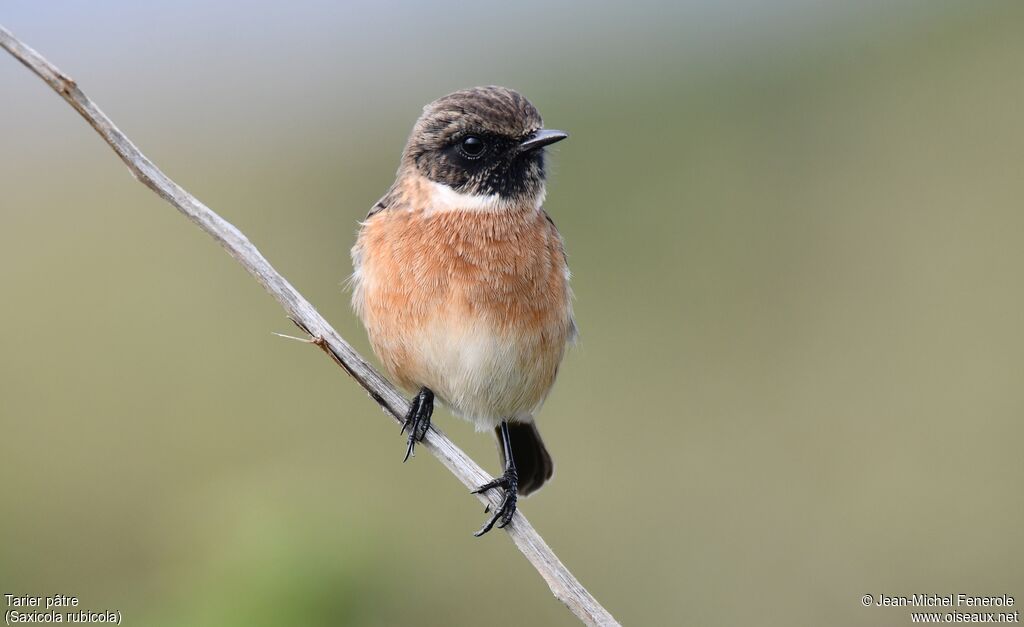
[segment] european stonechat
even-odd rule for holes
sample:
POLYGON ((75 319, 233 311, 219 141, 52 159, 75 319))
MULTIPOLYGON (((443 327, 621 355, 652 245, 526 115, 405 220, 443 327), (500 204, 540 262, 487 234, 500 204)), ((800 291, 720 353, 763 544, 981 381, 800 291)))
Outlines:
POLYGON ((508 88, 489 86, 457 91, 428 104, 415 124, 403 152, 395 182, 362 223, 353 251, 353 305, 368 333, 374 352, 394 381, 416 394, 402 430, 409 429, 406 460, 429 428, 435 397, 481 430, 495 430, 504 469, 503 476, 478 488, 477 493, 503 488, 503 503, 475 535, 509 524, 516 510, 517 494, 525 496, 540 488, 553 475, 553 463, 533 420, 554 383, 567 343, 576 336, 564 242, 542 205, 546 196, 544 148, 567 137, 565 132, 543 129, 540 113, 525 97, 508 88))

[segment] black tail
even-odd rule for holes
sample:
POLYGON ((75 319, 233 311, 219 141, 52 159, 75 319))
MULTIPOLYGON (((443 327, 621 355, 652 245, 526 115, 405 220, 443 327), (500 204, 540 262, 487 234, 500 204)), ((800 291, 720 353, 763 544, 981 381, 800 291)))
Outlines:
MULTIPOLYGON (((552 477, 554 470, 554 464, 534 423, 523 423, 509 422, 508 427, 512 452, 518 476, 518 494, 524 497, 537 490, 552 477)), ((502 459, 502 467, 506 466, 502 444, 500 426, 496 431, 499 453, 502 459)))

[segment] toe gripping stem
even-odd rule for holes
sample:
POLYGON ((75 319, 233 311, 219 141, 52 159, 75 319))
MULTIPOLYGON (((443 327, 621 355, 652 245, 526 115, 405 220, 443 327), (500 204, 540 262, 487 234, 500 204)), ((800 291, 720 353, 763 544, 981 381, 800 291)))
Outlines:
POLYGON ((407 449, 403 463, 413 456, 416 443, 422 442, 429 427, 433 409, 434 393, 429 389, 424 387, 412 400, 409 411, 405 419, 401 432, 409 431, 407 449))
POLYGON ((504 497, 500 505, 488 521, 474 535, 479 537, 487 533, 497 524, 498 528, 505 528, 511 521, 517 508, 518 475, 512 453, 507 423, 502 421, 500 430, 506 466, 502 476, 487 483, 474 490, 474 494, 484 493, 492 489, 501 487, 504 491, 504 497))

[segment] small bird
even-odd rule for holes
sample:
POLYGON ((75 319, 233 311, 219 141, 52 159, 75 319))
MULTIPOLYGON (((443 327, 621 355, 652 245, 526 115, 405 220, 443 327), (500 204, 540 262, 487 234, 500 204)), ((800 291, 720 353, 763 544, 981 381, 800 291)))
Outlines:
POLYGON ((553 463, 533 419, 554 383, 567 344, 576 336, 568 269, 562 237, 542 206, 546 196, 544 148, 569 136, 565 132, 544 129, 539 112, 525 97, 507 87, 489 86, 456 91, 425 106, 405 146, 394 184, 363 220, 353 252, 353 306, 367 331, 373 350, 391 377, 415 395, 401 432, 409 431, 405 460, 429 428, 435 398, 482 431, 495 431, 504 474, 474 491, 479 494, 500 487, 504 492, 502 503, 475 536, 508 525, 516 511, 517 495, 525 496, 539 489, 553 474, 553 463))

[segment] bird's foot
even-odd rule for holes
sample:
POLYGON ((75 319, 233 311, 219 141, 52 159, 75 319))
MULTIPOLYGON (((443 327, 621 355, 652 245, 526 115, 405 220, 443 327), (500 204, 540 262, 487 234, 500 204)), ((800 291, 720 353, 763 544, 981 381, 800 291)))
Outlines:
POLYGON ((507 468, 502 476, 484 485, 473 491, 474 494, 484 493, 492 489, 501 487, 504 491, 504 497, 501 504, 483 527, 473 535, 480 537, 492 529, 496 523, 499 528, 503 528, 510 523, 517 509, 517 498, 518 476, 515 467, 507 468))
POLYGON ((413 456, 416 442, 422 442, 430 425, 430 421, 433 410, 434 395, 430 389, 424 387, 413 399, 402 428, 401 433, 409 432, 407 450, 403 463, 413 456))

